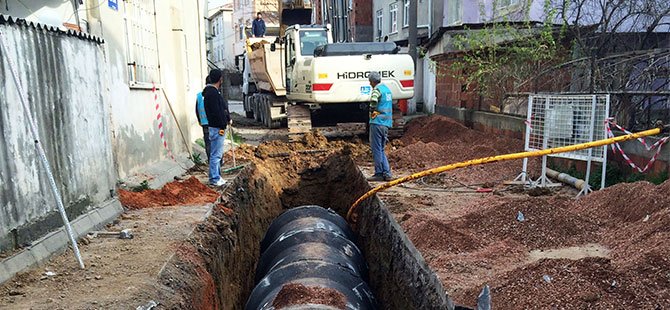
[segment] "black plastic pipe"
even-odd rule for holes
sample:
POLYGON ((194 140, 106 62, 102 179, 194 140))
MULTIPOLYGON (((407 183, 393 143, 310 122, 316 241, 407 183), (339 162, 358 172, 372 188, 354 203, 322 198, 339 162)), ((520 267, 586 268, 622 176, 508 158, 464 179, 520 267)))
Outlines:
MULTIPOLYGON (((308 287, 318 287, 332 289, 342 293, 346 300, 346 309, 376 309, 376 303, 371 291, 366 282, 368 269, 363 255, 354 242, 355 236, 344 219, 332 210, 316 206, 303 206, 286 211, 274 220, 261 243, 261 256, 257 267, 255 279, 257 284, 251 294, 246 306, 246 310, 273 309, 272 304, 275 298, 285 284, 298 283, 308 287)), ((304 305, 293 305, 299 308, 303 306, 315 307, 308 303, 304 305)), ((322 309, 333 309, 323 305, 322 309)))

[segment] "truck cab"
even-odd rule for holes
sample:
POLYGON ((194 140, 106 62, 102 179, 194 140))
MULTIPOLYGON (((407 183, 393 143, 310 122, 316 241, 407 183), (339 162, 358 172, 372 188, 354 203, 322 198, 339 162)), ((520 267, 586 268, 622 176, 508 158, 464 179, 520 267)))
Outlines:
POLYGON ((314 51, 317 46, 333 43, 330 26, 305 26, 295 25, 286 29, 284 40, 285 48, 284 47, 285 55, 286 81, 287 96, 293 101, 311 101, 309 94, 311 93, 312 81, 311 77, 312 63, 314 56, 314 51))

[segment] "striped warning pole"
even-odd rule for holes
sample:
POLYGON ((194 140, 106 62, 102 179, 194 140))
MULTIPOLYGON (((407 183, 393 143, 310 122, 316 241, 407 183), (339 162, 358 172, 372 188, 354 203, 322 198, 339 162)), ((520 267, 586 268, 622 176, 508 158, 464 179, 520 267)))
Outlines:
POLYGON ((158 122, 158 128, 161 140, 163 145, 167 152, 169 158, 176 161, 169 147, 168 146, 166 138, 165 139, 163 120, 162 115, 160 111, 160 104, 158 98, 158 94, 155 83, 152 83, 152 93, 154 94, 154 98, 156 114, 156 119, 158 122))

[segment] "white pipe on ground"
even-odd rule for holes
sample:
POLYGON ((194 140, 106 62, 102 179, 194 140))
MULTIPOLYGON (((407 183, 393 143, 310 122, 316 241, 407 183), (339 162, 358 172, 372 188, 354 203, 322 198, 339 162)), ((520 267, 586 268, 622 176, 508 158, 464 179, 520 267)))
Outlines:
POLYGON ((561 182, 572 186, 580 190, 583 190, 584 186, 586 183, 584 180, 578 179, 565 173, 563 173, 547 168, 546 171, 546 175, 561 182))

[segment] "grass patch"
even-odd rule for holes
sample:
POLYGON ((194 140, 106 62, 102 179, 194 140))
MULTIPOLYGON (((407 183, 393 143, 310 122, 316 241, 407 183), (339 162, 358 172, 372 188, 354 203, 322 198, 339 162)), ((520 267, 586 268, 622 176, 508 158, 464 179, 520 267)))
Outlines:
POLYGON ((237 133, 233 132, 233 139, 234 143, 239 144, 241 144, 245 142, 246 141, 242 136, 237 133))
POLYGON ((195 140, 195 143, 201 147, 204 148, 206 147, 205 143, 203 139, 204 138, 199 138, 195 140))
POLYGON ((144 180, 137 186, 132 187, 131 190, 131 191, 136 192, 141 192, 150 189, 149 186, 148 180, 144 180))

